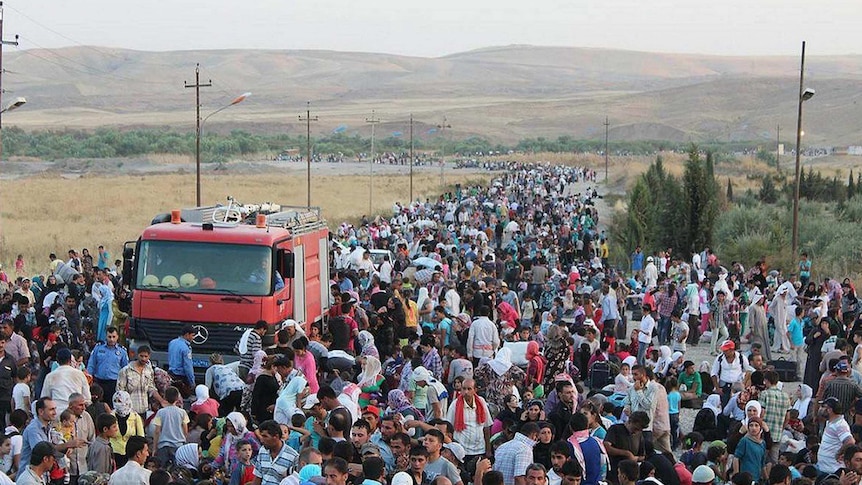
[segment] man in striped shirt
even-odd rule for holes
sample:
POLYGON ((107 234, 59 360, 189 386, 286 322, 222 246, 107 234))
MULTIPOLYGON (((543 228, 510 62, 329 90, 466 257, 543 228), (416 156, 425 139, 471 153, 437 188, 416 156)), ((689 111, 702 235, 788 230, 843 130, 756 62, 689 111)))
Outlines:
POLYGON ((862 389, 850 378, 851 374, 850 363, 846 360, 842 359, 837 362, 833 368, 836 372, 835 378, 829 381, 824 387, 823 396, 823 400, 833 397, 837 399, 843 410, 845 410, 845 419, 852 423, 850 413, 853 408, 857 398, 862 397, 862 389))
POLYGON ((267 322, 263 320, 258 320, 253 328, 246 331, 241 338, 236 347, 236 351, 240 356, 240 362, 238 368, 238 374, 241 379, 245 380, 250 370, 253 366, 254 356, 257 351, 262 350, 262 337, 266 334, 268 326, 267 322))
POLYGON ((260 424, 259 431, 262 445, 254 462, 254 478, 253 485, 279 485, 291 472, 292 468, 298 459, 299 453, 282 441, 280 424, 273 420, 267 420, 260 424))

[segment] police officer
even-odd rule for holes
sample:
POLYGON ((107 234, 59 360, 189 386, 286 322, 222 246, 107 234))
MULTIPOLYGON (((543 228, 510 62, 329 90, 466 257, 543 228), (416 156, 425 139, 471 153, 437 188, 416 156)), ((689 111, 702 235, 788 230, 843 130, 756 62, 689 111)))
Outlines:
POLYGON ((106 342, 98 344, 94 349, 90 357, 87 368, 89 374, 94 377, 94 382, 100 385, 104 391, 103 397, 103 401, 111 404, 116 388, 119 371, 129 363, 128 353, 126 349, 118 344, 119 334, 118 329, 114 326, 107 328, 106 335, 106 342))

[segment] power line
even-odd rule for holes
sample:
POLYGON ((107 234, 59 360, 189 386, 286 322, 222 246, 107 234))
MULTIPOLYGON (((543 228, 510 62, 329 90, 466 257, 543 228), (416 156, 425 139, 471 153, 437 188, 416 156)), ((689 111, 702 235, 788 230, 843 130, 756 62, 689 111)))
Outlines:
POLYGON ((123 59, 123 57, 109 52, 103 51, 93 46, 83 44, 72 38, 41 23, 17 9, 8 5, 7 7, 34 24, 48 31, 73 43, 77 46, 89 49, 98 53, 120 59, 123 59))

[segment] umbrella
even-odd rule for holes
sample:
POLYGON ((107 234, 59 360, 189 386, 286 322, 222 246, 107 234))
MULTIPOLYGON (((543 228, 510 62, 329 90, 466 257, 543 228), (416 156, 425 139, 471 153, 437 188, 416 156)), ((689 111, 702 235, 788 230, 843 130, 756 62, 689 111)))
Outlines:
POLYGON ((426 268, 433 269, 437 267, 441 267, 441 263, 429 257, 420 257, 413 260, 413 264, 417 266, 421 266, 426 268))
POLYGON ((430 220, 424 219, 426 220, 419 220, 415 221, 412 225, 413 226, 421 228, 432 228, 436 227, 436 222, 430 220))
POLYGON ((520 230, 520 227, 518 223, 514 221, 510 221, 506 226, 504 230, 507 232, 515 232, 520 230))

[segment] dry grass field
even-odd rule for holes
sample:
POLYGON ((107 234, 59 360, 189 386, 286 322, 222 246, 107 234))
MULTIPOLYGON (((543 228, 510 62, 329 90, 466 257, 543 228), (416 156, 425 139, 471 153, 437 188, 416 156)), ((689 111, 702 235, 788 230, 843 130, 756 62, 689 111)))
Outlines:
MULTIPOLYGON (((42 176, 0 182, 4 202, 0 214, 0 261, 11 276, 14 272, 14 259, 18 253, 24 254, 27 272, 33 274, 44 272, 48 264, 48 253, 55 252, 62 258, 70 248, 87 248, 94 254, 99 244, 104 244, 114 258, 119 257, 123 242, 135 239, 156 214, 178 208, 194 206, 194 174, 166 174, 162 175, 69 178, 58 176, 42 176)), ((306 179, 304 174, 279 175, 270 173, 251 175, 204 175, 202 195, 204 204, 224 202, 228 194, 246 203, 270 201, 291 205, 304 205, 306 200, 306 179)), ((368 177, 353 175, 327 175, 312 178, 312 204, 321 206, 330 225, 336 225, 343 221, 357 221, 368 210, 368 177)), ((395 201, 405 202, 409 196, 409 178, 398 175, 382 175, 374 178, 374 213, 387 214, 395 201)), ((421 196, 441 193, 439 173, 427 171, 414 175, 414 195, 421 196)), ((470 173, 448 172, 446 183, 478 184, 488 182, 491 173, 470 173)))

